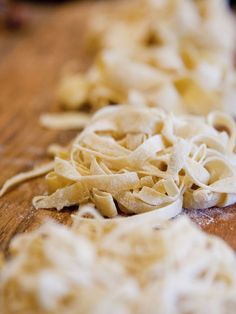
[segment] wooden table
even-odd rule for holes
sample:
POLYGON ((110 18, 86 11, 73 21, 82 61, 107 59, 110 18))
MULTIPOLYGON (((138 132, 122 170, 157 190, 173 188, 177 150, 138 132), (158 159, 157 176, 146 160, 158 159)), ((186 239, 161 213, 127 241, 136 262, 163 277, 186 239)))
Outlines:
MULTIPOLYGON (((104 4, 92 2, 83 2, 79 3, 72 3, 56 7, 35 7, 31 8, 33 20, 29 27, 24 31, 12 33, 0 31, 0 163, 0 184, 13 175, 19 172, 28 170, 47 159, 46 149, 49 144, 54 143, 65 144, 75 136, 76 132, 61 132, 46 130, 40 127, 38 123, 39 115, 44 112, 54 112, 59 110, 55 95, 55 91, 62 67, 70 60, 77 60, 79 69, 85 70, 91 61, 85 49, 86 22, 92 10, 97 9, 104 4)), ((66 210, 59 213, 54 210, 35 210, 31 204, 32 197, 45 192, 44 178, 38 178, 22 184, 8 193, 0 199, 0 249, 6 252, 11 238, 18 233, 34 229, 42 223, 46 217, 50 217, 69 225, 71 210, 66 210)), ((207 231, 222 237, 236 250, 236 205, 225 209, 213 209, 199 212, 189 211, 191 218, 207 231)))

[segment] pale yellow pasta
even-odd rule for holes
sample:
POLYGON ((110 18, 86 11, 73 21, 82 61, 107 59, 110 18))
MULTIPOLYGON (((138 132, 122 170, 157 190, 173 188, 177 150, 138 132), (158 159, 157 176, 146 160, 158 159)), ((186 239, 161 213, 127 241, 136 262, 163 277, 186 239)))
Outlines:
POLYGON ((140 221, 139 215, 128 218, 112 219, 103 219, 90 204, 82 208, 74 217, 72 229, 50 222, 46 223, 36 231, 16 237, 10 245, 11 260, 4 263, 0 271, 0 304, 2 313, 7 314, 45 313, 50 314, 86 314, 124 313, 131 314, 161 313, 166 314, 200 313, 231 314, 235 313, 236 302, 235 298, 236 292, 236 258, 234 252, 220 239, 203 233, 185 217, 180 218, 168 224, 156 223, 145 214, 140 221), (84 217, 84 215, 93 217, 94 219, 84 217))
MULTIPOLYGON (((72 77, 64 78, 60 95, 61 100, 65 103, 68 95, 70 108, 79 108, 88 102, 96 110, 110 103, 123 103, 123 108, 119 105, 100 109, 90 121, 90 116, 83 113, 67 113, 63 118, 59 115, 45 115, 41 117, 42 124, 54 128, 82 128, 87 125, 84 131, 78 135, 69 148, 63 149, 53 147, 53 152, 56 156, 53 166, 54 170, 47 175, 48 194, 34 198, 33 203, 36 208, 56 208, 60 210, 65 207, 90 202, 94 203, 104 216, 114 217, 121 211, 126 214, 138 214, 154 210, 160 214, 162 209, 177 203, 175 212, 171 210, 168 218, 178 214, 183 207, 194 208, 207 208, 213 206, 223 206, 234 203, 235 197, 235 123, 229 116, 219 111, 226 110, 233 115, 236 77, 233 68, 233 33, 231 16, 222 0, 208 1, 198 0, 190 2, 186 0, 146 1, 136 0, 121 8, 112 15, 111 27, 105 27, 111 22, 109 17, 93 23, 102 23, 96 27, 102 49, 91 69, 84 75, 79 74, 72 77), (182 115, 188 112, 206 114, 213 109, 220 109, 209 114, 206 118, 182 115), (136 33, 127 41, 125 30, 136 33), (218 28, 222 26, 227 31, 223 39, 218 28), (219 26, 218 21, 226 22, 219 26), (123 39, 127 45, 122 44, 123 39)), ((1 194, 13 185, 28 178, 38 175, 37 171, 24 176, 16 177, 5 184, 1 194)), ((51 166, 43 171, 49 172, 51 166)))
POLYGON ((236 116, 235 102, 236 98, 236 77, 234 68, 235 24, 232 16, 224 0, 168 0, 164 1, 134 0, 132 1, 115 4, 104 13, 96 14, 91 20, 91 43, 97 54, 94 62, 89 70, 84 74, 76 74, 63 76, 58 93, 59 101, 68 109, 79 109, 85 104, 89 104, 93 111, 112 103, 117 104, 123 103, 138 106, 160 107, 169 112, 179 113, 206 114, 213 110, 221 110, 236 116))
POLYGON ((9 179, 5 182, 0 190, 0 196, 1 196, 6 193, 9 189, 22 182, 30 179, 33 178, 44 175, 46 173, 47 173, 53 169, 54 163, 52 162, 49 163, 41 166, 39 166, 34 169, 30 171, 20 173, 13 177, 9 179))
POLYGON ((107 9, 104 13, 96 14, 96 11, 91 21, 91 44, 96 43, 95 49, 107 48, 124 49, 133 49, 142 46, 165 46, 168 44, 177 46, 189 44, 206 49, 210 51, 214 50, 224 55, 231 54, 234 50, 235 44, 233 40, 235 33, 233 27, 234 23, 232 14, 230 14, 227 4, 224 0, 195 0, 191 1, 185 0, 132 0, 118 3, 115 10, 113 5, 107 9))
POLYGON ((53 129, 61 130, 72 129, 82 129, 88 124, 90 117, 90 115, 85 113, 70 113, 66 112, 68 113, 63 113, 63 120, 61 114, 44 114, 40 116, 40 124, 45 127, 53 129))
POLYGON ((236 198, 236 183, 235 124, 231 117, 221 112, 212 112, 206 117, 186 115, 174 116, 156 108, 119 105, 103 108, 95 114, 90 123, 77 137, 67 151, 55 158, 53 171, 46 177, 49 195, 35 197, 33 203, 36 208, 55 208, 59 210, 67 206, 84 204, 91 201, 102 215, 110 218, 118 216, 120 211, 127 215, 147 213, 153 211, 153 217, 168 219, 180 213, 183 207, 198 209, 208 208, 214 206, 223 206, 234 203, 236 198))

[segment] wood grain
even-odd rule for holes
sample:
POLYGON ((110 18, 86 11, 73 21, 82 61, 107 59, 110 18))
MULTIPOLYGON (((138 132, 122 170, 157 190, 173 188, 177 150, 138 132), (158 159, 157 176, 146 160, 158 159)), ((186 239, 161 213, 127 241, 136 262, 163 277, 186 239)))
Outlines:
MULTIPOLYGON (((70 60, 77 60, 79 69, 85 70, 91 61, 86 51, 84 42, 86 34, 86 24, 91 11, 99 9, 103 3, 83 2, 81 3, 67 4, 56 8, 48 7, 38 7, 30 8, 34 17, 34 22, 27 30, 12 34, 1 31, 0 36, 0 164, 0 184, 16 173, 30 169, 34 166, 47 160, 46 151, 47 146, 54 142, 64 144, 71 140, 76 132, 61 132, 45 130, 39 126, 38 121, 40 113, 58 111, 58 105, 55 99, 55 91, 62 67, 70 60)), ((42 223, 46 217, 51 217, 65 224, 71 224, 70 215, 72 210, 65 210, 59 213, 54 210, 34 210, 31 204, 32 197, 45 192, 45 185, 42 177, 25 183, 8 193, 0 199, 0 249, 6 252, 10 241, 15 234, 34 229, 42 223)), ((212 209, 205 211, 194 211, 188 210, 187 214, 205 230, 223 237, 236 251, 236 205, 225 209, 212 209)))

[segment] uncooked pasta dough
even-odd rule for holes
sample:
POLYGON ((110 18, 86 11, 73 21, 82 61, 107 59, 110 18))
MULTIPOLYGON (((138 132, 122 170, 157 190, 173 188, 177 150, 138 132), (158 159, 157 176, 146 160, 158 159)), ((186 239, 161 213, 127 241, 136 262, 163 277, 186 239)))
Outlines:
POLYGON ((74 140, 68 147, 53 146, 49 149, 55 154, 54 162, 28 173, 21 174, 7 181, 0 192, 1 195, 16 184, 29 178, 47 173, 46 179, 48 190, 48 195, 34 197, 33 204, 36 209, 43 208, 54 208, 60 210, 66 207, 92 202, 100 213, 105 217, 113 218, 122 214, 126 215, 147 213, 156 219, 173 217, 179 214, 183 208, 203 209, 215 206, 222 207, 236 203, 236 183, 235 122, 231 117, 221 112, 213 112, 205 117, 186 115, 174 116, 156 108, 119 105, 104 108, 96 113, 87 127, 74 140))
POLYGON ((201 209, 217 206, 222 207, 234 203, 236 199, 236 172, 235 137, 235 123, 231 117, 219 112, 212 112, 206 117, 198 117, 189 115, 175 116, 156 108, 151 108, 121 105, 103 108, 95 114, 89 125, 78 135, 69 148, 61 150, 57 149, 53 171, 46 176, 49 195, 35 197, 33 201, 35 208, 55 208, 60 210, 64 207, 92 202, 104 217, 116 217, 121 212, 127 215, 144 213, 154 211, 159 218, 164 215, 167 219, 178 214, 184 207, 188 208, 201 209))
POLYGON ((98 216, 94 219, 83 218, 82 212, 87 215, 92 213, 93 209, 82 211, 76 216, 72 229, 50 222, 46 223, 36 231, 15 237, 10 247, 11 257, 5 264, 0 272, 0 299, 1 313, 8 314, 59 314, 105 314, 109 313, 124 314, 144 314, 148 313, 165 314, 203 313, 226 314, 234 314, 236 305, 236 260, 234 252, 220 239, 203 233, 186 218, 180 218, 170 223, 161 230, 152 229, 145 220, 141 222, 131 221, 127 223, 116 219, 108 220, 98 216))
MULTIPOLYGON (((117 104, 121 103, 159 107, 169 112, 181 113, 206 114, 213 110, 221 110, 236 116, 235 104, 236 100, 236 76, 234 68, 235 24, 224 0, 197 0, 193 1, 185 0, 171 0, 161 1, 138 0, 117 4, 116 10, 109 8, 105 14, 97 14, 92 18, 91 35, 91 44, 97 43, 96 50, 97 54, 94 63, 86 73, 63 75, 58 92, 59 101, 68 109, 79 109, 88 103, 93 111, 112 103, 117 104)), ((48 127, 53 126, 49 122, 48 127)))

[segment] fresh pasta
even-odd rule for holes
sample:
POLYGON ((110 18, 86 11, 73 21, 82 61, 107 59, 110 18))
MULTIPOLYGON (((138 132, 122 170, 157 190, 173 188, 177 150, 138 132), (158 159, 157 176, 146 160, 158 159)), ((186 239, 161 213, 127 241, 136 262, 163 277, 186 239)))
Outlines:
POLYGON ((236 115, 236 73, 234 69, 235 32, 233 19, 223 0, 131 0, 116 5, 116 10, 105 12, 92 20, 90 31, 90 49, 98 54, 87 73, 63 75, 58 91, 59 102, 67 109, 80 109, 75 113, 41 115, 40 122, 44 127, 62 130, 75 129, 82 130, 68 146, 51 145, 48 150, 54 161, 7 180, 0 191, 0 196, 22 181, 46 174, 47 193, 33 198, 33 206, 37 209, 53 208, 59 211, 67 207, 78 206, 78 211, 72 216, 73 224, 70 228, 48 221, 35 231, 17 236, 10 244, 9 260, 0 255, 0 311, 4 314, 108 314, 138 314, 153 313, 168 314, 199 313, 234 314, 236 306, 236 255, 221 239, 202 233, 182 212, 183 208, 203 210, 214 206, 223 207, 236 203, 236 127, 233 119, 236 115), (85 113, 84 106, 91 109, 85 113))
POLYGON ((70 314, 95 314, 116 313, 139 314, 150 313, 177 314, 188 313, 197 314, 202 313, 231 314, 235 313, 236 277, 235 273, 236 259, 234 252, 221 240, 213 236, 204 234, 185 217, 180 218, 166 225, 159 230, 150 226, 145 219, 140 222, 115 219, 104 219, 91 207, 87 206, 75 215, 72 229, 50 222, 46 223, 36 231, 18 236, 12 242, 10 248, 11 258, 2 267, 0 271, 0 307, 4 314, 26 313, 47 314, 65 313, 70 314), (83 218, 87 214, 94 215, 95 219, 83 218))
POLYGON ((117 10, 109 10, 102 15, 97 15, 92 19, 91 32, 91 43, 96 43, 95 49, 97 53, 94 63, 87 72, 70 75, 63 75, 58 92, 59 101, 68 109, 81 109, 85 104, 89 104, 92 112, 110 104, 127 104, 144 105, 152 107, 160 107, 169 112, 179 113, 206 114, 213 110, 222 110, 232 115, 236 115, 234 104, 236 100, 236 79, 234 67, 235 27, 233 19, 224 0, 197 0, 193 1, 185 0, 173 0, 161 1, 137 0, 121 5, 117 4, 117 10))
POLYGON ((102 215, 110 218, 118 216, 121 212, 126 215, 146 213, 154 211, 158 218, 170 218, 180 213, 183 207, 197 209, 202 209, 214 206, 223 207, 236 202, 236 183, 235 124, 231 117, 220 112, 212 112, 206 117, 186 115, 174 116, 156 108, 152 108, 121 105, 103 108, 95 114, 90 123, 77 137, 67 149, 58 149, 54 162, 54 169, 46 177, 49 195, 38 196, 33 199, 34 208, 54 208, 60 210, 65 207, 92 202, 102 215))
POLYGON ((132 50, 142 46, 146 47, 181 46, 189 45, 202 48, 208 51, 216 51, 223 55, 231 57, 234 52, 235 46, 234 40, 235 32, 233 28, 234 24, 234 18, 229 9, 226 2, 222 0, 195 0, 191 1, 185 0, 132 0, 128 2, 122 1, 116 4, 116 10, 109 6, 98 14, 95 12, 90 21, 90 34, 91 38, 90 45, 96 51, 107 48, 124 49, 132 50))

